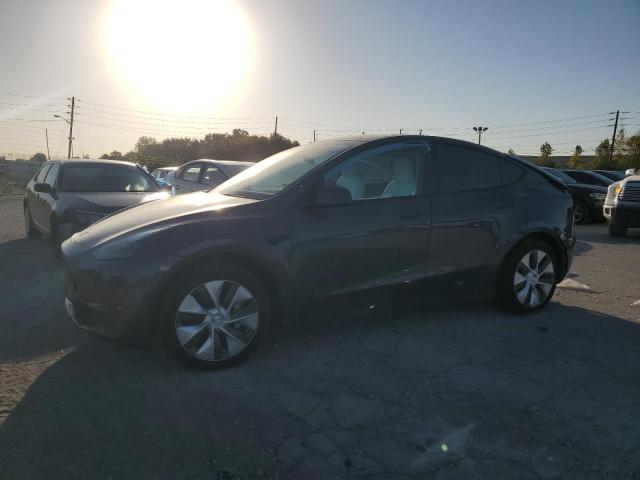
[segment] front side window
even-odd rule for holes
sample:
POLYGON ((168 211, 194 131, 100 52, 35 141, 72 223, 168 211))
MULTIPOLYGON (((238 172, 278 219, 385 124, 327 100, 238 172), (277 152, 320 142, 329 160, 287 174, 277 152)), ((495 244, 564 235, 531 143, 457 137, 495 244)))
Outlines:
POLYGON ((186 167, 183 171, 181 178, 184 180, 194 182, 198 182, 201 168, 201 164, 197 164, 186 167))
POLYGON ((447 193, 490 188, 499 186, 501 181, 500 170, 500 159, 493 155, 470 148, 446 144, 440 144, 437 148, 436 170, 438 189, 440 193, 447 193))
POLYGON ((393 144, 379 147, 357 154, 334 168, 325 175, 325 185, 334 185, 344 188, 349 191, 353 200, 365 200, 398 197, 409 197, 420 193, 422 184, 421 179, 425 157, 429 147, 424 144, 393 144))
POLYGON ((66 164, 63 169, 61 180, 61 190, 68 192, 154 192, 159 190, 158 185, 149 177, 137 168, 113 165, 104 165, 82 164, 76 165, 66 164))

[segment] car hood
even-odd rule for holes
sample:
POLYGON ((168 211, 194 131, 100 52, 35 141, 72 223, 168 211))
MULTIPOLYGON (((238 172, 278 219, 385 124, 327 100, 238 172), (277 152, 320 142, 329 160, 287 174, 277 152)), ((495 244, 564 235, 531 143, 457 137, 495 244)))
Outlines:
POLYGON ((67 203, 73 210, 83 210, 93 212, 106 214, 115 212, 124 208, 151 201, 165 199, 170 197, 169 192, 100 192, 92 193, 88 192, 86 193, 65 193, 67 203))
POLYGON ((173 197, 163 200, 136 205, 118 212, 95 223, 72 237, 73 242, 83 245, 93 245, 104 242, 131 231, 146 228, 161 228, 166 225, 184 221, 187 216, 197 218, 208 213, 225 210, 238 206, 257 202, 257 200, 245 198, 227 196, 214 193, 196 192, 194 193, 173 197))
POLYGON ((576 184, 566 184, 570 192, 596 193, 602 193, 607 194, 607 187, 594 185, 584 184, 574 183, 576 184))

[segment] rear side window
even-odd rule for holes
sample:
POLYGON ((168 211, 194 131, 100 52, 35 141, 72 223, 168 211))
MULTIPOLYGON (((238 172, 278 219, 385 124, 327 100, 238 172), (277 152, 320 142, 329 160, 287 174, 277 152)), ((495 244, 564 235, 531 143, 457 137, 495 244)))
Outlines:
POLYGON ((224 182, 226 180, 226 176, 216 167, 212 165, 207 165, 203 174, 202 183, 209 185, 217 185, 224 182))
POLYGON ((41 167, 34 180, 37 183, 43 183, 47 173, 49 170, 51 166, 51 164, 46 164, 41 167))
POLYGON ((197 165, 192 165, 185 168, 182 172, 181 178, 184 180, 194 182, 198 182, 201 168, 201 164, 195 164, 197 165))
POLYGON ((436 175, 439 193, 447 193, 490 188, 499 186, 501 176, 500 167, 501 159, 493 155, 468 148, 445 144, 440 144, 437 148, 436 175))

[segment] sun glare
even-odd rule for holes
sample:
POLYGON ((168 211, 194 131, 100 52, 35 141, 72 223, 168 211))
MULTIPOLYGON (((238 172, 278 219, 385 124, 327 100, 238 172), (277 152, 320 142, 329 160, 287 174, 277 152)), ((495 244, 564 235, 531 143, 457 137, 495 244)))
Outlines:
POLYGON ((102 40, 110 70, 132 98, 144 100, 153 107, 172 112, 191 113, 223 109, 234 101, 243 89, 248 77, 253 55, 253 42, 251 30, 241 8, 234 1, 216 0, 112 0, 104 16, 102 40))

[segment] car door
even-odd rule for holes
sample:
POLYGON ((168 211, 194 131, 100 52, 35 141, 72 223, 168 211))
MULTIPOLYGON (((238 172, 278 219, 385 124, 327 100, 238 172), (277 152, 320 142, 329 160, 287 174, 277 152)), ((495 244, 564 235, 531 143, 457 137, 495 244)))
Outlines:
POLYGON ((26 188, 26 200, 30 213, 32 221, 37 225, 39 229, 47 229, 47 225, 42 225, 38 218, 42 218, 42 215, 40 211, 42 208, 42 203, 40 199, 41 193, 35 191, 34 187, 36 183, 43 183, 47 173, 53 163, 48 162, 43 165, 26 188))
POLYGON ((36 213, 34 213, 34 217, 38 223, 48 232, 50 228, 50 218, 54 205, 58 198, 58 195, 55 190, 57 187, 57 181, 60 165, 58 162, 53 162, 45 177, 43 183, 49 185, 51 192, 40 192, 39 195, 38 201, 40 205, 36 213))
POLYGON ((222 183, 229 178, 215 165, 209 164, 205 164, 202 172, 202 176, 200 182, 203 188, 208 190, 222 183))
POLYGON ((181 168, 176 178, 175 184, 174 186, 177 194, 187 193, 201 190, 201 187, 199 183, 201 170, 203 165, 200 161, 195 163, 190 163, 181 168))
POLYGON ((290 270, 300 297, 313 299, 350 292, 369 290, 387 286, 408 284, 425 278, 425 262, 428 245, 431 210, 430 199, 425 193, 423 180, 430 148, 427 142, 403 142, 370 148, 343 160, 324 175, 321 182, 325 185, 336 186, 348 190, 353 202, 343 205, 322 205, 304 196, 292 211, 292 249, 290 261, 290 270))
MULTIPOLYGON (((438 142, 435 147, 435 171, 436 189, 433 200, 430 252, 427 268, 430 289, 444 291, 462 290, 471 293, 493 286, 487 280, 491 278, 499 262, 499 248, 501 241, 501 232, 513 217, 527 218, 524 204, 517 203, 513 182, 502 182, 502 158, 485 150, 453 143, 438 142)), ((504 169, 509 168, 509 177, 516 178, 522 171, 521 167, 509 162, 504 169)))

